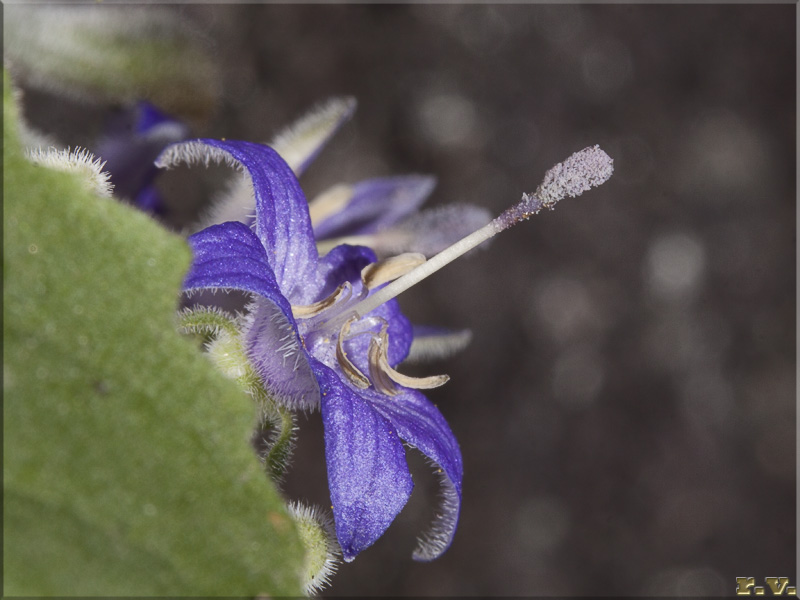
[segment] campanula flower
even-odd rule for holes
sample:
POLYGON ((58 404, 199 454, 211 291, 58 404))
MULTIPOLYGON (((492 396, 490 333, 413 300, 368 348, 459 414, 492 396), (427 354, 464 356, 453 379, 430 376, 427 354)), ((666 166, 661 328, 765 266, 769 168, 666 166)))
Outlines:
POLYGON ((605 182, 613 172, 613 160, 597 146, 583 149, 549 170, 539 188, 486 224, 428 260, 421 254, 405 254, 379 261, 371 248, 342 244, 321 257, 317 251, 308 206, 292 169, 271 147, 245 142, 198 140, 170 146, 156 163, 166 168, 179 162, 226 162, 249 173, 255 200, 254 230, 237 220, 211 226, 188 238, 195 257, 184 283, 185 290, 238 289, 254 295, 242 333, 246 356, 275 400, 294 410, 320 407, 325 433, 325 450, 336 535, 347 562, 378 539, 404 506, 413 488, 402 442, 417 448, 439 467, 443 499, 432 528, 421 540, 413 557, 428 561, 440 555, 451 543, 459 516, 463 470, 459 446, 439 410, 418 391, 446 383, 447 376, 412 378, 395 370, 410 350, 414 331, 393 300, 398 294, 499 233, 554 205, 566 196, 574 197, 605 182))
POLYGON ((353 311, 387 284, 425 261, 423 256, 411 253, 377 262, 374 252, 365 246, 339 245, 322 258, 318 253, 306 199, 291 168, 272 147, 245 142, 197 140, 168 147, 157 162, 161 166, 222 160, 247 172, 252 183, 255 201, 254 229, 236 220, 214 225, 188 237, 195 257, 184 283, 185 290, 234 289, 251 293, 254 299, 242 334, 246 355, 275 400, 292 409, 320 408, 324 427, 326 460, 336 534, 347 562, 376 541, 407 502, 413 487, 402 442, 416 448, 438 467, 443 501, 431 530, 421 538, 414 557, 430 561, 449 547, 456 528, 461 502, 462 461, 458 443, 439 410, 418 390, 438 386, 448 380, 446 376, 415 378, 398 373, 397 366, 407 356, 412 340, 412 327, 391 297, 363 313, 353 311))

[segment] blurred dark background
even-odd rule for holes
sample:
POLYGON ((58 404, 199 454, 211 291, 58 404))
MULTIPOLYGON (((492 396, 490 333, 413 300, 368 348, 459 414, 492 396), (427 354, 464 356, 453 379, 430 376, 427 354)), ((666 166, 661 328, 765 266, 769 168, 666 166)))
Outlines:
MULTIPOLYGON (((430 565, 411 561, 414 540, 431 519, 437 484, 423 460, 411 455, 416 487, 412 500, 384 537, 338 573, 324 595, 733 595, 736 576, 789 576, 796 585, 796 88, 795 5, 616 5, 369 5, 173 6, 201 32, 223 69, 223 96, 217 113, 195 133, 264 142, 319 101, 335 95, 354 95, 359 110, 300 181, 310 198, 334 183, 392 174, 429 173, 439 178, 429 206, 465 201, 499 212, 537 185, 548 168, 587 145, 598 143, 616 160, 611 182, 503 234, 486 250, 461 260, 400 297, 412 321, 473 330, 473 343, 464 353, 422 371, 450 373, 452 381, 428 395, 444 413, 461 444, 466 469, 461 520, 453 546, 430 565)), ((287 495, 329 505, 319 413, 304 419, 287 495)), ((221 185, 225 171, 162 176, 171 227, 187 228, 221 185)))

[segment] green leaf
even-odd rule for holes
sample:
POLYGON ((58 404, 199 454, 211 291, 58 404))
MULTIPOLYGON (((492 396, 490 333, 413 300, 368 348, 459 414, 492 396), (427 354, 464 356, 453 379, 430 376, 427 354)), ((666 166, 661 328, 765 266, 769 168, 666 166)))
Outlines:
POLYGON ((87 191, 78 176, 33 165, 23 157, 16 136, 16 114, 7 77, 4 86, 4 555, 5 595, 185 595, 273 596, 302 594, 303 549, 281 497, 266 476, 249 442, 255 422, 254 402, 232 381, 221 376, 193 343, 175 333, 175 311, 181 281, 191 258, 187 244, 135 209, 87 191))
POLYGON ((278 483, 282 480, 289 465, 289 460, 294 449, 296 426, 293 413, 277 404, 264 388, 260 378, 248 361, 240 335, 241 325, 236 323, 236 318, 214 307, 199 306, 186 309, 180 312, 178 321, 179 329, 187 333, 212 336, 212 340, 206 344, 209 356, 221 372, 228 374, 250 395, 260 409, 260 416, 255 438, 267 473, 274 482, 278 483))

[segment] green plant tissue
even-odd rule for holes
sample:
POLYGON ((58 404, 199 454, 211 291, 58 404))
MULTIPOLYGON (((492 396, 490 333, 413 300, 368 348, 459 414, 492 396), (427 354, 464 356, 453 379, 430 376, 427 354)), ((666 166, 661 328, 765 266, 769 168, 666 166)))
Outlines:
POLYGON ((279 494, 265 474, 248 441, 256 417, 252 402, 234 383, 217 373, 195 345, 176 334, 174 316, 181 281, 191 259, 188 245, 137 210, 86 191, 77 177, 33 165, 23 157, 16 134, 16 112, 7 77, 4 83, 4 374, 4 595, 173 595, 283 596, 301 594, 302 547, 279 494))

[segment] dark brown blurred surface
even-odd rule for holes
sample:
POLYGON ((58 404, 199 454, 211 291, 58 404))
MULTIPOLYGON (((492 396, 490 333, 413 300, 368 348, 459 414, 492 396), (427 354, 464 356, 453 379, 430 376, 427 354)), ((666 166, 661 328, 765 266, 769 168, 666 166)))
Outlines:
MULTIPOLYGON (((437 486, 424 461, 411 456, 417 486, 411 501, 383 539, 337 573, 326 595, 733 595, 736 576, 789 576, 796 585, 795 127, 795 6, 706 5, 640 6, 636 5, 174 6, 195 23, 218 53, 225 77, 223 105, 203 135, 264 141, 316 103, 334 95, 354 95, 359 111, 300 181, 309 197, 336 182, 403 173, 430 173, 440 178, 430 206, 458 201, 484 205, 496 214, 538 184, 546 169, 575 151, 598 142, 616 161, 612 181, 500 236, 489 248, 448 267, 400 298, 414 322, 472 328, 475 340, 466 352, 422 372, 449 372, 452 382, 429 394, 448 419, 462 446, 466 474, 460 526, 450 551, 432 564, 416 564, 410 558, 415 539, 430 519, 437 486)), ((301 419, 302 435, 286 490, 290 496, 329 505, 319 413, 301 419)), ((164 177, 173 227, 187 226, 210 194, 207 178, 192 171, 195 183, 187 187, 164 177)))

